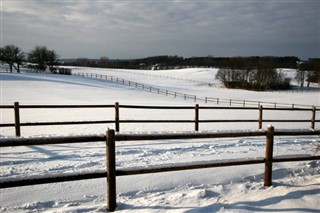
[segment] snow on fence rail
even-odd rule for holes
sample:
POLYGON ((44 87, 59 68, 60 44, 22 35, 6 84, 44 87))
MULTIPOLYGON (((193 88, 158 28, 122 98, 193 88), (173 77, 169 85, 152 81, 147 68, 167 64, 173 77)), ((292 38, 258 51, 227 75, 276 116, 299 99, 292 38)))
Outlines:
POLYGON ((320 122, 320 120, 316 120, 316 111, 320 111, 320 108, 313 107, 311 108, 282 108, 264 107, 261 105, 258 107, 231 107, 199 106, 199 104, 195 104, 195 106, 152 106, 130 105, 121 105, 117 102, 113 105, 20 105, 19 102, 15 102, 14 105, 0 105, 0 109, 14 109, 14 123, 1 123, 0 127, 15 127, 15 136, 21 136, 21 127, 26 126, 39 126, 62 125, 72 125, 95 124, 101 124, 114 123, 116 132, 120 132, 120 123, 194 123, 194 130, 199 132, 199 123, 258 123, 258 129, 261 129, 264 122, 283 122, 288 123, 292 122, 309 123, 311 124, 311 129, 315 129, 316 123, 320 122), (114 108, 114 119, 110 120, 81 121, 72 121, 50 122, 28 122, 24 123, 20 122, 20 109, 38 109, 40 108, 54 109, 59 108, 114 108), (139 119, 131 120, 120 119, 120 108, 139 109, 170 110, 174 109, 181 110, 194 110, 194 119, 184 120, 171 119, 167 120, 162 119, 160 120, 143 120, 139 119), (256 119, 206 119, 199 119, 200 110, 247 110, 258 111, 258 118, 256 119), (294 119, 263 119, 263 111, 309 111, 311 114, 309 119, 300 120, 294 119))
MULTIPOLYGON (((109 75, 105 75, 94 73, 75 73, 71 75, 86 77, 94 78, 102 80, 105 80, 132 87, 153 93, 169 96, 176 98, 182 98, 185 100, 190 100, 195 102, 199 101, 203 101, 205 103, 214 103, 218 105, 227 105, 231 106, 233 105, 246 107, 244 106, 258 106, 263 105, 266 107, 282 108, 281 107, 287 108, 290 107, 294 108, 297 107, 303 107, 307 108, 311 105, 294 104, 282 103, 273 102, 253 101, 246 100, 228 99, 219 98, 205 97, 200 97, 195 95, 184 93, 177 92, 154 87, 152 85, 144 84, 109 75)), ((320 91, 316 90, 318 92, 320 91)))
POLYGON ((39 145, 54 144, 91 142, 106 141, 106 171, 97 171, 82 173, 59 174, 40 176, 34 176, 20 179, 16 178, 12 179, 8 178, 0 180, 0 188, 5 188, 18 187, 30 185, 44 184, 69 181, 100 178, 107 178, 107 207, 108 211, 116 211, 116 176, 135 175, 153 173, 177 171, 195 169, 247 165, 264 163, 264 186, 268 187, 272 185, 272 162, 279 162, 302 161, 320 160, 320 156, 297 156, 273 157, 273 152, 274 136, 319 135, 320 130, 297 130, 275 131, 273 126, 268 126, 267 130, 232 132, 206 133, 193 132, 187 133, 179 133, 135 134, 125 134, 117 133, 116 135, 114 130, 108 130, 106 135, 78 136, 54 137, 18 138, 9 138, 1 139, 0 143, 0 147, 39 145), (266 148, 265 157, 249 159, 241 159, 221 161, 212 161, 187 163, 153 166, 148 166, 148 168, 134 168, 116 169, 116 141, 156 140, 187 139, 209 138, 240 137, 256 137, 259 136, 266 136, 266 148))

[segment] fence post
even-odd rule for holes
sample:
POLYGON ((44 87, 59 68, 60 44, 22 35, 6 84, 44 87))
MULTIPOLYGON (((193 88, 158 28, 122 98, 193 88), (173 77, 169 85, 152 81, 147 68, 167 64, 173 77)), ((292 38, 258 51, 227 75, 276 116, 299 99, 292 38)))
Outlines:
POLYGON ((119 115, 119 103, 117 102, 115 102, 115 128, 116 132, 119 132, 120 128, 119 115))
POLYGON ((108 129, 107 132, 106 143, 107 171, 107 210, 111 212, 115 211, 116 205, 116 176, 115 155, 115 131, 113 130, 108 129))
POLYGON ((263 114, 263 105, 259 105, 259 117, 258 121, 259 125, 258 123, 258 129, 262 129, 263 114))
POLYGON ((199 131, 199 106, 197 103, 195 106, 195 131, 199 131))
POLYGON ((274 133, 274 127, 271 125, 269 125, 267 129, 266 142, 266 148, 265 163, 264 182, 264 186, 268 187, 271 186, 272 182, 272 170, 273 152, 274 133))
POLYGON ((311 123, 311 127, 314 131, 315 127, 315 122, 316 112, 316 108, 314 105, 312 108, 312 114, 311 123))
POLYGON ((15 124, 15 128, 16 136, 19 137, 21 136, 20 119, 19 104, 19 102, 14 102, 14 114, 15 124))

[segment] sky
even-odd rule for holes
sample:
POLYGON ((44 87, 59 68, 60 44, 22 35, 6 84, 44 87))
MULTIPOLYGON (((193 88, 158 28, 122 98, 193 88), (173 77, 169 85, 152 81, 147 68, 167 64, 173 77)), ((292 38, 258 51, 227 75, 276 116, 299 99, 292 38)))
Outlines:
POLYGON ((160 0, 36 0, 1 0, 1 46, 12 44, 21 48, 24 52, 28 52, 38 45, 45 46, 56 51, 60 58, 99 58, 103 56, 114 59, 140 58, 158 55, 176 55, 184 57, 203 56, 225 57, 236 56, 296 56, 302 59, 320 57, 320 0, 160 0))

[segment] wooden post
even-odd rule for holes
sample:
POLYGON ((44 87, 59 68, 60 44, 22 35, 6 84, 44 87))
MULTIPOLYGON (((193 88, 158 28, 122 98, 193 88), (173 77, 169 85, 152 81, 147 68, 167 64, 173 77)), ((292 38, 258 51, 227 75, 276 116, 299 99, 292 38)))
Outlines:
POLYGON ((197 103, 195 106, 195 131, 199 131, 199 106, 197 103))
POLYGON ((14 102, 14 112, 15 124, 15 128, 16 136, 19 137, 21 136, 20 119, 19 104, 19 102, 14 102))
POLYGON ((116 132, 119 132, 120 128, 119 115, 119 104, 117 101, 115 104, 115 128, 116 132))
POLYGON ((107 210, 111 212, 115 211, 116 205, 116 178, 115 149, 115 131, 113 130, 109 130, 108 128, 106 140, 106 145, 107 175, 107 210))
POLYGON ((314 131, 315 127, 315 123, 316 113, 316 108, 314 105, 312 108, 312 114, 311 123, 311 127, 314 131))
POLYGON ((258 123, 258 129, 262 129, 263 114, 263 105, 259 105, 259 117, 258 121, 259 125, 258 123))
POLYGON ((265 165, 264 182, 264 186, 268 187, 271 186, 272 182, 272 168, 273 154, 273 150, 274 132, 274 127, 270 125, 269 125, 267 129, 266 144, 266 148, 265 165))

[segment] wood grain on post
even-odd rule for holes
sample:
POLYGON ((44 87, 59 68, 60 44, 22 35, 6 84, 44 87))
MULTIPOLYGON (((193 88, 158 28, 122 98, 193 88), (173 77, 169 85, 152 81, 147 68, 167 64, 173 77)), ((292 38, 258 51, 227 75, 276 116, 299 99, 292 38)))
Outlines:
POLYGON ((311 127, 314 131, 315 127, 315 123, 316 113, 316 108, 314 105, 312 108, 312 114, 311 123, 311 127))
POLYGON ((263 114, 263 106, 261 105, 259 105, 259 116, 258 123, 259 121, 258 129, 262 129, 263 114))
POLYGON ((112 212, 115 211, 116 205, 116 178, 115 149, 115 131, 113 130, 108 130, 107 132, 106 143, 107 173, 107 210, 112 212))
POLYGON ((274 127, 270 125, 269 125, 267 129, 266 142, 266 148, 265 165, 264 182, 264 186, 268 187, 271 186, 272 182, 272 170, 273 152, 274 133, 274 127))
POLYGON ((195 106, 195 131, 199 131, 199 106, 197 103, 195 106))
POLYGON ((119 132, 120 128, 119 117, 119 104, 117 101, 115 104, 115 128, 116 132, 119 132))
POLYGON ((19 106, 19 102, 14 102, 14 114, 15 124, 15 128, 16 136, 19 137, 21 136, 20 118, 19 106))

